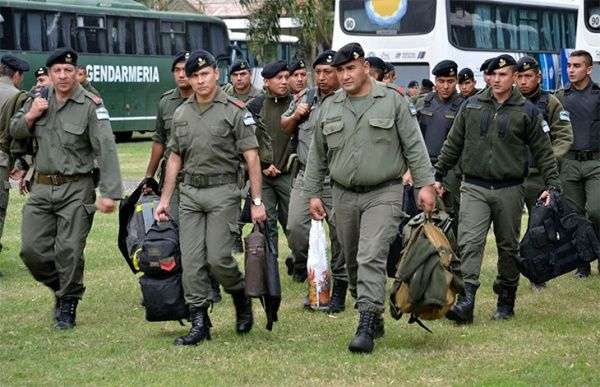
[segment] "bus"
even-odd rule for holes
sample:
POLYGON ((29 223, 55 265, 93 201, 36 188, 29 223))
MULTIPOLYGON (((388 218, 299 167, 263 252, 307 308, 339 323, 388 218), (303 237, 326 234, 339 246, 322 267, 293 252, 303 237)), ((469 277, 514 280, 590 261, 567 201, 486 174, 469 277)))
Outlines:
POLYGON ((353 41, 361 43, 367 56, 377 56, 395 65, 398 85, 406 86, 409 81, 431 77, 431 71, 435 64, 444 59, 451 59, 457 62, 460 68, 470 67, 474 72, 479 85, 483 85, 483 76, 478 70, 485 60, 503 53, 508 53, 515 56, 532 55, 540 61, 544 78, 543 89, 555 89, 561 86, 560 57, 562 50, 575 48, 576 39, 578 0, 503 0, 499 1, 485 0, 336 0, 334 21, 333 44, 334 49, 353 41))
MULTIPOLYGON (((71 47, 79 53, 78 63, 86 67, 90 81, 98 89, 111 116, 112 127, 118 140, 130 139, 134 131, 154 131, 157 102, 163 92, 174 87, 171 72, 172 58, 177 52, 202 48, 212 52, 218 60, 224 82, 230 60, 230 43, 226 26, 222 20, 201 15, 152 11, 134 0, 52 0, 38 1, 16 0, 0 0, 0 54, 13 53, 28 61, 33 69, 43 65, 49 53, 59 47, 71 47)), ((34 81, 32 71, 26 75, 24 87, 29 88, 34 81)))
MULTIPOLYGON (((263 83, 263 80, 260 74, 264 63, 260 62, 250 50, 248 41, 247 34, 243 32, 237 32, 229 31, 229 35, 234 53, 233 55, 237 57, 240 56, 246 60, 253 69, 252 74, 252 82, 254 86, 260 89, 263 83)), ((298 38, 290 35, 279 35, 278 39, 278 43, 276 47, 276 59, 290 62, 296 57, 298 38)))
POLYGON ((581 0, 581 4, 579 10, 579 18, 577 34, 577 41, 576 48, 586 50, 591 53, 594 63, 592 77, 595 82, 600 82, 600 0, 581 0))

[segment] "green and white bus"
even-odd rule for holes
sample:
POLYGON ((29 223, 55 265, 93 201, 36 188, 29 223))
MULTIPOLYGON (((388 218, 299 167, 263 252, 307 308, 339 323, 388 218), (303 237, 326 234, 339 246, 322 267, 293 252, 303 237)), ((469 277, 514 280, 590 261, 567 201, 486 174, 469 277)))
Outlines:
MULTIPOLYGON (((224 82, 230 60, 230 43, 226 25, 221 19, 188 13, 175 13, 154 11, 133 0, 47 0, 43 1, 13 0, 0 0, 0 55, 8 52, 18 55, 29 62, 33 68, 44 65, 48 53, 59 47, 71 47, 79 53, 79 64, 85 65, 90 81, 99 91, 111 115, 112 128, 118 139, 129 139, 134 131, 153 131, 157 100, 164 91, 174 87, 170 70, 173 55, 180 51, 202 48, 212 52, 218 60, 224 82)), ((31 87, 34 77, 28 73, 25 87, 31 87)))

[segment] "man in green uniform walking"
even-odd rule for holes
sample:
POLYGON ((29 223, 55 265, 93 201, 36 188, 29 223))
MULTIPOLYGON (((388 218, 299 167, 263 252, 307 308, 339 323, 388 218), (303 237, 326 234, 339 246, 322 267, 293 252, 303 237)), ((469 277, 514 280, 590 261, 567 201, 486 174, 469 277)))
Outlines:
MULTIPOLYGON (((556 97, 548 92, 541 89, 541 74, 539 64, 533 57, 526 56, 519 59, 516 66, 517 75, 516 84, 523 96, 537 106, 549 128, 548 134, 552 145, 554 155, 560 163, 563 157, 570 149, 573 139, 573 134, 568 113, 564 110, 562 105, 556 97)), ((530 158, 529 174, 525 181, 524 186, 525 204, 530 214, 540 194, 544 189, 544 180, 538 169, 535 166, 530 158)), ((543 282, 540 284, 532 284, 533 290, 538 290, 546 286, 543 282)))
POLYGON ((502 55, 492 60, 487 70, 492 74, 492 85, 482 92, 469 98, 463 105, 456 118, 436 164, 436 187, 441 195, 444 191, 441 182, 451 169, 460 161, 464 177, 462 185, 458 233, 459 256, 462 262, 462 271, 465 284, 465 296, 461 296, 446 316, 459 323, 472 323, 473 311, 488 229, 493 222, 498 252, 498 273, 493 288, 498 297, 497 309, 492 319, 507 319, 513 316, 519 273, 515 263, 523 204, 523 181, 527 175, 528 147, 544 179, 545 190, 539 198, 549 201, 549 190, 558 189, 559 185, 557 163, 538 108, 521 95, 517 88, 513 87, 516 61, 509 55, 502 55))
MULTIPOLYGON (((289 233, 288 241, 294 257, 293 266, 293 274, 296 281, 303 282, 307 277, 307 266, 310 226, 311 224, 308 203, 303 191, 303 183, 309 150, 320 109, 325 99, 333 94, 339 87, 336 71, 332 65, 335 51, 327 50, 318 55, 313 65, 317 88, 309 89, 298 103, 292 102, 289 108, 282 117, 281 127, 286 133, 297 135, 298 140, 297 153, 300 167, 292 188, 289 207, 288 229, 289 233)), ((336 235, 335 222, 333 210, 330 179, 326 177, 321 197, 326 207, 332 250, 331 262, 333 283, 329 312, 337 313, 345 310, 345 301, 348 285, 347 273, 340 243, 336 235)))
MULTIPOLYGON (((0 110, 4 110, 6 105, 9 100, 19 93, 19 88, 23 79, 23 73, 29 70, 29 64, 23 60, 9 54, 0 57, 0 110)), ((0 238, 2 237, 9 198, 9 192, 10 188, 9 175, 11 171, 13 162, 10 152, 10 141, 9 130, 7 122, 2 122, 2 127, 0 127, 0 238)), ((3 246, 0 242, 0 252, 3 246)))
MULTIPOLYGON (((568 60, 568 75, 570 83, 569 87, 558 91, 556 95, 569 115, 574 137, 573 144, 565 156, 561 166, 561 180, 563 184, 565 197, 575 204, 579 211, 587 216, 593 224, 597 234, 600 236, 600 86, 592 81, 591 77, 593 61, 589 52, 582 50, 576 50, 571 53, 568 60)), ((579 268, 576 272, 576 276, 580 278, 589 277, 592 267, 588 264, 579 268)))
MULTIPOLYGON (((450 60, 443 60, 437 64, 431 72, 435 77, 435 90, 418 98, 415 107, 417 111, 417 117, 429 155, 432 165, 436 163, 446 138, 458 111, 465 99, 456 92, 457 78, 457 64, 450 60)), ((460 201, 460 185, 462 177, 460 168, 455 167, 444 178, 445 193, 442 198, 446 211, 455 219, 454 226, 457 227, 460 201)), ((412 184, 412 179, 409 171, 404 179, 408 184, 412 184)))
POLYGON ((342 89, 325 100, 316 121, 304 182, 304 190, 310 201, 310 214, 313 219, 322 220, 328 215, 321 198, 324 180, 329 169, 332 186, 333 205, 338 235, 346 261, 350 288, 357 297, 356 306, 360 315, 356 334, 348 346, 351 352, 372 352, 374 345, 374 339, 383 336, 383 318, 386 277, 386 263, 389 247, 396 235, 399 223, 405 215, 402 211, 402 177, 409 167, 412 172, 414 185, 419 190, 418 203, 425 212, 433 211, 435 196, 431 163, 415 116, 416 112, 395 88, 373 81, 369 75, 370 66, 364 57, 364 52, 359 43, 349 43, 336 52, 333 63, 342 89))
POLYGON ((169 206, 177 181, 177 175, 181 172, 182 180, 179 184, 180 196, 180 238, 183 274, 182 281, 186 303, 190 306, 190 318, 192 325, 188 335, 176 338, 175 345, 194 345, 210 338, 210 322, 207 309, 212 305, 210 282, 207 271, 209 267, 228 293, 232 295, 236 313, 236 332, 241 333, 250 332, 253 322, 251 301, 244 294, 244 279, 231 252, 240 211, 239 201, 240 191, 236 184, 241 152, 248 166, 253 203, 251 214, 253 222, 263 222, 266 218, 265 209, 261 202, 261 175, 257 141, 254 131, 254 119, 239 101, 228 96, 217 85, 219 74, 214 57, 206 51, 198 50, 190 54, 184 68, 194 93, 173 115, 173 132, 168 146, 171 152, 167 166, 165 185, 155 216, 158 221, 166 220, 171 211, 169 206))
POLYGON ((262 95, 262 91, 255 88, 252 84, 252 69, 245 60, 240 60, 231 65, 229 70, 230 84, 225 85, 223 89, 227 94, 245 103, 246 103, 251 99, 256 97, 262 95))
POLYGON ((75 326, 77 304, 84 292, 83 276, 84 266, 83 252, 96 209, 103 213, 113 212, 122 195, 121 178, 116 147, 109 119, 109 113, 98 98, 82 88, 76 78, 77 53, 69 49, 59 49, 49 56, 46 63, 53 85, 49 89, 48 98, 37 97, 27 102, 11 121, 10 133, 17 140, 34 137, 37 144, 35 180, 29 197, 23 209, 21 237, 21 257, 35 279, 49 287, 57 297, 56 324, 57 329, 69 329, 75 326), (93 171, 95 158, 99 161, 99 186, 101 197, 96 199, 93 171))

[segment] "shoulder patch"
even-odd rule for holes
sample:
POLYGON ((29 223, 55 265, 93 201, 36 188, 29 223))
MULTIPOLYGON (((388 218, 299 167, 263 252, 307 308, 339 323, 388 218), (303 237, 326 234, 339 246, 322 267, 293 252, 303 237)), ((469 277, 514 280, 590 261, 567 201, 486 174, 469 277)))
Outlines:
POLYGON ((410 113, 412 116, 416 116, 417 112, 415 105, 411 102, 408 103, 408 108, 410 113))
POLYGON ((248 111, 246 111, 243 116, 242 120, 245 126, 255 125, 256 123, 252 114, 248 111))
POLYGON ((98 120, 109 120, 110 118, 108 110, 104 107, 100 107, 96 109, 96 116, 98 120))
POLYGON ((549 133, 550 132, 550 128, 546 120, 542 120, 541 124, 543 132, 545 133, 549 133))
POLYGON ((570 114, 568 111, 564 110, 562 110, 559 114, 559 119, 562 121, 570 122, 570 114))

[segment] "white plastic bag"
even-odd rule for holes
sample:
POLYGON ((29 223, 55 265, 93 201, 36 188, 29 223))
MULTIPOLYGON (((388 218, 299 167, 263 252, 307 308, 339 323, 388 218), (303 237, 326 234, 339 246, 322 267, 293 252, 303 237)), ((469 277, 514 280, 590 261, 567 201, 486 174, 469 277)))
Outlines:
POLYGON ((311 220, 311 225, 309 237, 309 244, 307 264, 308 300, 310 309, 324 309, 328 307, 331 295, 331 276, 328 263, 328 245, 322 221, 311 220))

